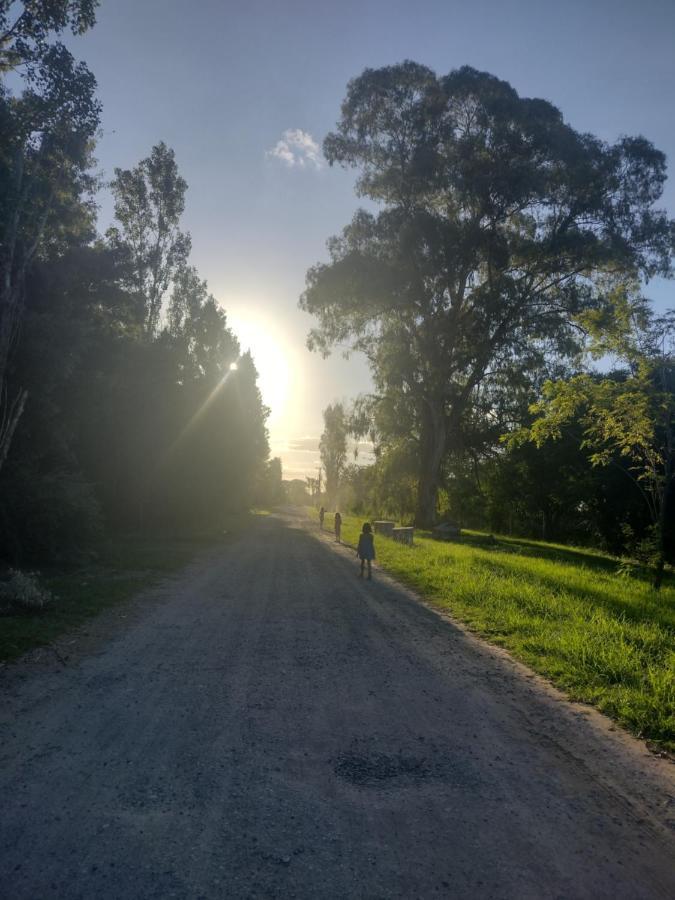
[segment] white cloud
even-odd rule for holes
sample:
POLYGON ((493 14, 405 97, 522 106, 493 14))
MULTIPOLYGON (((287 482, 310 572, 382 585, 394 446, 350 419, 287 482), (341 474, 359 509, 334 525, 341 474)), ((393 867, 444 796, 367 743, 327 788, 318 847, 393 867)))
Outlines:
POLYGON ((321 150, 318 144, 309 133, 300 129, 287 129, 283 133, 281 138, 272 149, 267 152, 268 156, 275 157, 289 167, 296 167, 301 168, 312 167, 316 169, 322 168, 321 150))

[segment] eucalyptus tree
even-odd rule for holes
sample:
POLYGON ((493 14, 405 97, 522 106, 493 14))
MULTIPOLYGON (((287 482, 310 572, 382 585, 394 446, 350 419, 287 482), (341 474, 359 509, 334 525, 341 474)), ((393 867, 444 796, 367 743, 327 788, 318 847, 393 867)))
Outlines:
POLYGON ((111 245, 125 252, 128 260, 127 288, 136 294, 139 305, 139 319, 144 335, 151 337, 157 333, 167 293, 176 275, 186 266, 191 247, 190 235, 180 230, 180 219, 185 207, 186 182, 178 172, 174 151, 161 142, 152 148, 150 155, 132 169, 115 168, 115 176, 110 186, 113 194, 115 215, 118 224, 109 229, 107 234, 111 245))
POLYGON ((479 386, 518 364, 534 366, 548 353, 573 354, 579 349, 574 317, 602 300, 594 278, 608 268, 648 276, 669 271, 672 224, 655 207, 665 180, 665 157, 643 138, 623 138, 611 146, 566 124, 557 108, 544 100, 521 98, 508 83, 466 66, 441 77, 422 65, 406 62, 377 70, 367 69, 349 84, 337 129, 325 138, 324 153, 330 163, 358 169, 357 192, 380 209, 359 210, 341 234, 328 242, 330 260, 310 268, 300 305, 319 320, 307 339, 310 348, 326 353, 340 343, 367 355, 379 396, 386 399, 396 421, 411 423, 419 464, 416 521, 422 526, 434 522, 443 459, 459 443, 462 420, 479 386))
POLYGON ((342 403, 337 402, 326 407, 323 412, 324 430, 321 436, 319 445, 320 455, 326 478, 326 492, 328 505, 337 504, 341 476, 347 460, 348 422, 342 403))

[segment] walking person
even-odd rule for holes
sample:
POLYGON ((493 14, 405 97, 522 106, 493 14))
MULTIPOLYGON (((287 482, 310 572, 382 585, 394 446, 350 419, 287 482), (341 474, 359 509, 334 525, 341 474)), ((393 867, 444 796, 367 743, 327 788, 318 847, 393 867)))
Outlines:
POLYGON ((341 532, 342 518, 340 513, 336 511, 334 519, 334 527, 336 538, 336 540, 339 544, 341 541, 341 532))
POLYGON ((320 529, 323 530, 324 524, 325 510, 323 506, 322 505, 319 511, 319 515, 320 529))
POLYGON ((363 579, 365 563, 367 563, 367 577, 370 581, 372 577, 371 562, 375 557, 375 553, 374 540, 370 523, 364 523, 359 539, 357 550, 356 552, 360 559, 360 570, 359 577, 363 579))

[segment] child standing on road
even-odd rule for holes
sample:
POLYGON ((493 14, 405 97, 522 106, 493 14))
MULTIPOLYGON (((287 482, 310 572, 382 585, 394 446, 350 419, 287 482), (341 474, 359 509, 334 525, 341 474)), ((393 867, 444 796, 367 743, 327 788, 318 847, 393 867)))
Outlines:
POLYGON ((336 511, 334 519, 334 528, 337 542, 341 542, 341 530, 342 518, 340 513, 336 511))
POLYGON ((359 577, 363 578, 364 570, 364 564, 367 563, 368 579, 372 579, 371 566, 371 562, 375 557, 375 553, 374 540, 371 526, 368 522, 363 525, 361 536, 360 534, 357 550, 357 554, 361 560, 359 577))
POLYGON ((320 529, 323 530, 325 511, 324 507, 322 505, 319 511, 319 515, 320 529))

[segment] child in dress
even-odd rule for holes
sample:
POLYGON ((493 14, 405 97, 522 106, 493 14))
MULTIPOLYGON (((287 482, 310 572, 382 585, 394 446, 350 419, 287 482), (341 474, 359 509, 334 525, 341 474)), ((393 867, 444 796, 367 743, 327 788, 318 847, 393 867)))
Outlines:
POLYGON ((342 518, 340 513, 336 511, 334 518, 334 529, 336 537, 336 540, 339 544, 341 541, 341 532, 342 518))
POLYGON ((357 547, 357 554, 361 560, 359 577, 363 578, 364 570, 364 564, 367 563, 368 579, 372 579, 371 566, 371 562, 375 557, 375 553, 374 540, 370 523, 364 523, 357 547))

